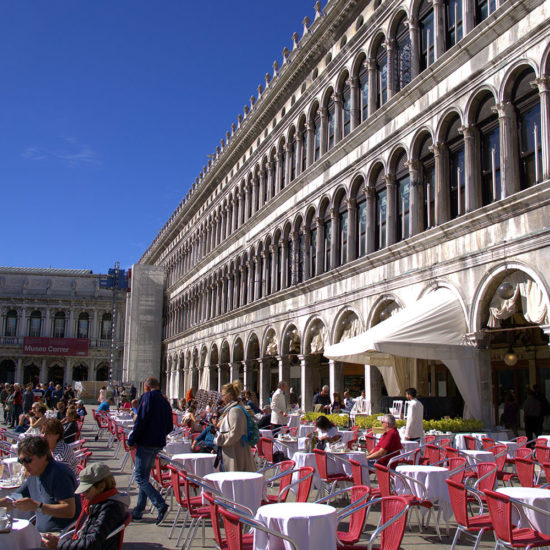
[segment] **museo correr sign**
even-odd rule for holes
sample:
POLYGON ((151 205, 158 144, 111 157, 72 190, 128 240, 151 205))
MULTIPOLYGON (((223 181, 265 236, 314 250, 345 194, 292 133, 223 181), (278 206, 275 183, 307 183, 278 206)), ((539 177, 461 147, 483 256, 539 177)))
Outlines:
POLYGON ((28 355, 63 356, 87 356, 89 341, 87 338, 54 338, 32 337, 24 337, 23 346, 23 352, 28 355))

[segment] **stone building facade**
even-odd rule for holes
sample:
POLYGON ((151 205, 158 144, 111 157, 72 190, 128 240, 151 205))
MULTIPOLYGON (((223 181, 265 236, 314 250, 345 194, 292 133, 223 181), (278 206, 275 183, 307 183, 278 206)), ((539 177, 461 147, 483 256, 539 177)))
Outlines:
POLYGON ((188 387, 216 388, 237 376, 266 402, 277 378, 289 379, 309 410, 314 391, 326 382, 334 391, 365 389, 377 411, 383 393, 401 395, 408 384, 417 386, 422 395, 461 399, 448 368, 436 361, 415 360, 405 377, 367 365, 338 364, 323 357, 323 348, 368 329, 413 302, 433 287, 448 287, 462 303, 469 342, 487 351, 479 370, 485 422, 496 423, 510 390, 521 402, 528 384, 546 388, 550 373, 548 358, 548 303, 550 163, 550 4, 541 0, 391 0, 331 0, 303 21, 303 29, 292 36, 292 44, 238 117, 183 200, 139 261, 166 269, 163 353, 167 390, 171 397, 182 396, 188 387), (514 348, 515 366, 502 361, 508 348, 514 348), (492 323, 491 311, 501 311, 492 323))
POLYGON ((122 357, 124 326, 125 292, 117 291, 113 297, 113 290, 100 288, 100 278, 105 276, 94 274, 89 270, 22 268, 0 267, 0 382, 26 382, 33 381, 64 383, 89 380, 108 381, 112 354, 114 359, 113 380, 120 380, 122 369, 122 357), (114 348, 112 344, 113 304, 115 316, 114 348))

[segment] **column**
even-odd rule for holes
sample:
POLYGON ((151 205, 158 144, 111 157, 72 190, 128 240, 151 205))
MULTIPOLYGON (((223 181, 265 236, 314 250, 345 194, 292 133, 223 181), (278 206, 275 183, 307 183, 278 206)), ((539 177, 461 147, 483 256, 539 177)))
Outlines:
POLYGON ((342 397, 344 388, 343 379, 343 375, 344 371, 342 363, 337 361, 329 360, 329 376, 330 396, 332 400, 333 393, 338 392, 342 397))
POLYGON ((387 221, 386 225, 387 241, 387 246, 394 244, 398 241, 397 231, 397 187, 395 181, 395 176, 393 173, 389 173, 385 176, 387 191, 387 221))
POLYGON ((52 331, 50 314, 51 314, 49 307, 46 311, 46 314, 44 326, 41 331, 41 336, 51 337, 52 335, 52 331))
POLYGON ((233 308, 233 278, 234 278, 232 273, 231 272, 228 276, 227 295, 227 310, 228 312, 232 310, 233 308))
POLYGON ((317 251, 316 254, 316 270, 315 274, 318 275, 324 273, 324 223, 318 216, 315 221, 317 226, 317 232, 316 236, 317 240, 316 247, 317 251))
POLYGON ((328 141, 328 112, 326 107, 321 107, 320 109, 321 129, 320 156, 322 156, 326 153, 327 149, 328 141))
POLYGON ((419 62, 421 53, 420 52, 420 45, 419 22, 417 16, 411 16, 409 19, 409 32, 411 47, 411 80, 413 80, 420 72, 419 62))
POLYGON ((365 397, 371 404, 371 413, 375 413, 382 410, 381 402, 382 394, 382 377, 376 366, 364 365, 365 379, 365 397))
POLYGON ((269 275, 268 272, 268 265, 267 258, 268 254, 264 251, 262 251, 261 255, 263 259, 262 265, 262 269, 261 280, 260 284, 263 285, 262 292, 262 297, 268 296, 268 288, 267 283, 269 275))
POLYGON ((23 382, 23 370, 22 365, 23 359, 24 358, 20 357, 17 360, 17 364, 16 368, 15 377, 14 381, 20 384, 24 383, 23 382))
POLYGON ((359 126, 360 122, 360 108, 359 85, 359 80, 357 76, 354 76, 349 78, 350 92, 350 127, 352 131, 359 126))
POLYGON ((424 197, 423 187, 420 176, 421 166, 419 160, 413 160, 408 163, 410 183, 410 194, 409 217, 409 229, 411 237, 423 231, 424 227, 424 213, 423 209, 424 197))
POLYGON ((222 378, 223 380, 222 371, 222 366, 223 365, 219 364, 217 366, 217 391, 220 392, 223 384, 222 378))
POLYGON ((64 384, 68 384, 70 383, 72 379, 71 364, 69 359, 68 358, 65 360, 64 377, 64 381, 63 379, 64 384))
POLYGON ((259 188, 257 193, 259 193, 258 197, 258 207, 261 208, 264 204, 266 202, 267 198, 265 194, 267 182, 266 181, 266 174, 263 168, 261 168, 259 176, 259 188))
POLYGON ((334 141, 335 145, 342 139, 343 127, 343 99, 341 93, 337 93, 333 95, 333 99, 335 104, 335 132, 334 141))
POLYGON ((296 137, 296 146, 295 150, 296 160, 296 177, 300 174, 302 170, 302 155, 305 155, 306 153, 303 146, 303 139, 301 134, 297 132, 296 137))
POLYGON ((251 196, 251 191, 248 182, 245 185, 244 194, 241 194, 241 197, 243 197, 243 207, 242 209, 243 213, 242 217, 243 223, 249 219, 249 215, 252 211, 251 196))
POLYGON ((465 173, 465 213, 478 209, 482 206, 480 172, 481 160, 476 153, 476 142, 475 135, 476 129, 471 126, 462 126, 458 131, 464 135, 464 151, 465 155, 464 159, 465 173))
POLYGON ((239 212, 239 208, 237 196, 237 192, 236 192, 234 197, 231 202, 233 211, 232 214, 232 231, 230 232, 235 232, 238 227, 239 212))
POLYGON ((257 210, 257 204, 259 207, 259 198, 258 200, 259 194, 258 196, 259 190, 259 183, 258 174, 254 174, 252 180, 252 195, 251 214, 253 215, 257 210))
POLYGON ((348 199, 347 203, 348 215, 348 228, 347 249, 347 253, 348 263, 356 259, 356 255, 357 247, 356 245, 358 236, 357 233, 357 204, 355 199, 348 199))
POLYGON ((313 408, 312 403, 313 393, 313 389, 309 362, 310 356, 305 356, 301 355, 299 356, 301 372, 301 408, 305 411, 311 411, 313 408))
POLYGON ((265 199, 265 202, 267 202, 273 198, 272 196, 273 182, 274 178, 276 178, 276 171, 275 164, 272 160, 267 163, 268 178, 267 179, 267 191, 265 199))
POLYGON ((434 31, 435 59, 438 59, 445 51, 445 5, 444 0, 433 0, 434 16, 434 31))
POLYGON ((291 263, 291 278, 290 285, 294 285, 298 284, 298 260, 299 252, 298 248, 299 244, 299 237, 297 231, 293 231, 291 234, 292 246, 292 254, 289 258, 289 262, 291 263))
POLYGON ((500 166, 501 180, 502 198, 505 198, 520 190, 518 169, 519 163, 517 141, 516 119, 514 107, 510 102, 498 104, 493 108, 498 114, 499 119, 500 141, 500 166))
POLYGON ((373 253, 376 249, 376 226, 377 222, 376 209, 376 195, 374 187, 367 185, 365 189, 366 199, 367 218, 366 237, 366 254, 373 253))
POLYGON ((386 40, 387 60, 387 88, 388 100, 393 96, 395 88, 395 84, 394 80, 396 75, 395 74, 394 63, 395 65, 394 54, 396 46, 396 40, 393 38, 386 40))
POLYGON ((22 308, 21 309, 21 315, 19 320, 18 321, 17 331, 16 336, 20 338, 24 337, 26 333, 27 319, 27 311, 25 307, 24 307, 22 308))
POLYGON ((259 395, 260 409, 268 405, 269 405, 270 385, 270 359, 265 359, 261 358, 258 359, 259 369, 259 395))
POLYGON ((292 145, 289 140, 285 145, 286 153, 285 176, 285 187, 288 186, 292 179, 291 175, 292 171, 293 156, 292 153, 292 145))
POLYGON ((243 265, 242 264, 239 268, 240 276, 240 292, 239 305, 240 307, 244 306, 247 302, 245 299, 246 290, 248 283, 247 277, 245 275, 245 270, 243 265))
POLYGON ((281 289, 285 289, 289 286, 288 275, 288 271, 287 267, 290 260, 288 257, 288 253, 289 253, 287 240, 283 238, 281 241, 282 258, 280 258, 281 264, 281 289))
POLYGON ((473 30, 475 26, 475 11, 476 7, 475 4, 475 0, 464 0, 463 5, 464 36, 473 30))
POLYGON ((333 207, 330 212, 331 216, 331 225, 332 229, 330 259, 330 269, 334 269, 339 263, 338 259, 340 234, 341 229, 339 226, 336 210, 333 207))
POLYGON ((241 190, 239 194, 239 199, 238 220, 238 227, 239 227, 244 224, 245 219, 245 210, 246 208, 245 195, 244 191, 241 190))
POLYGON ((270 245, 271 259, 272 257, 271 267, 272 271, 271 278, 271 292, 272 294, 279 290, 277 286, 278 260, 278 250, 277 243, 273 243, 275 244, 270 245))
POLYGON ((253 371, 252 366, 252 362, 249 360, 242 361, 243 371, 243 389, 247 390, 252 387, 252 373, 253 371))
POLYGON ((290 384, 290 367, 289 360, 288 356, 275 356, 278 363, 278 373, 279 381, 283 380, 290 384))
POLYGON ((254 286, 254 300, 258 300, 263 294, 261 290, 262 278, 263 274, 259 272, 259 264, 260 266, 259 256, 255 256, 253 259, 254 267, 254 278, 253 282, 254 286))
POLYGON ((304 248, 303 255, 304 260, 303 263, 303 280, 305 281, 311 278, 310 267, 311 242, 311 233, 309 229, 305 229, 303 232, 303 244, 304 248))
MULTIPOLYGON (((47 377, 46 363, 46 359, 42 357, 41 361, 40 370, 40 380, 41 384, 42 382, 46 383, 48 382, 47 377)), ((90 362, 90 375, 93 374, 92 362, 90 362)))
POLYGON ((247 303, 252 303, 254 300, 254 281, 255 269, 253 268, 254 262, 253 260, 247 262, 248 274, 248 281, 245 283, 248 285, 247 296, 247 303))
POLYGON ((275 194, 277 195, 281 190, 283 176, 282 171, 283 169, 282 164, 282 159, 283 155, 281 151, 276 154, 276 165, 275 170, 276 168, 275 176, 276 180, 275 187, 275 194))
POLYGON ((308 120, 306 124, 307 126, 307 137, 306 160, 306 167, 309 167, 314 161, 315 135, 314 128, 314 124, 312 120, 308 120))
POLYGON ((543 180, 550 179, 550 77, 546 76, 541 78, 537 78, 535 81, 536 86, 538 87, 540 99, 541 123, 541 135, 542 157, 542 176, 543 180))
POLYGON ((449 190, 447 175, 446 151, 444 146, 441 142, 432 144, 430 149, 433 153, 435 166, 435 188, 434 192, 435 196, 435 225, 440 225, 450 219, 449 190))
POLYGON ((376 62, 374 58, 370 58, 366 61, 368 72, 368 115, 371 116, 376 111, 377 107, 377 103, 378 85, 376 75, 376 62))
POLYGON ((240 369, 241 363, 239 362, 233 362, 231 363, 230 364, 230 382, 234 381, 239 379, 240 375, 240 369))

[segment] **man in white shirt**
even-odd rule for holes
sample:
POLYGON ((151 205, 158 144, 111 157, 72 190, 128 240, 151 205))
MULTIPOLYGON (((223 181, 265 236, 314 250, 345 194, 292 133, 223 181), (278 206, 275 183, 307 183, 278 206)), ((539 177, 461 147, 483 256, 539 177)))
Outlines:
POLYGON ((370 410, 371 406, 369 401, 365 398, 365 391, 362 391, 360 396, 356 398, 352 409, 352 413, 363 413, 370 414, 370 410))
POLYGON ((416 389, 411 387, 405 390, 405 394, 408 401, 407 415, 405 433, 405 440, 414 441, 419 441, 424 434, 423 423, 423 417, 424 409, 422 403, 416 399, 417 392, 416 389))
POLYGON ((284 381, 279 381, 278 388, 273 394, 271 404, 271 420, 272 428, 279 428, 283 425, 287 425, 287 402, 285 393, 288 389, 288 384, 284 381))

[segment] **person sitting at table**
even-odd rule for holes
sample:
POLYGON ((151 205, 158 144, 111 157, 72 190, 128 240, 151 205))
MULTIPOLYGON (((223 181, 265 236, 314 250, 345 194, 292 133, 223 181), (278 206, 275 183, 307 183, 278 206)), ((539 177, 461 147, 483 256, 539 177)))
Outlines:
MULTIPOLYGON (((323 450, 325 449, 327 443, 333 443, 338 441, 342 439, 342 435, 338 431, 337 427, 325 416, 320 416, 316 419, 317 437, 318 441, 317 448, 323 450)), ((312 432, 309 437, 313 436, 314 432, 312 432)))
POLYGON ((57 461, 62 462, 71 468, 74 474, 78 476, 78 472, 77 468, 78 462, 71 447, 66 443, 64 441, 64 433, 63 424, 59 421, 55 419, 47 419, 42 427, 42 434, 47 442, 53 457, 57 461))
POLYGON ((46 413, 47 409, 45 405, 44 405, 39 402, 34 402, 31 408, 31 411, 29 415, 29 421, 30 425, 29 430, 33 430, 29 433, 34 433, 39 436, 42 425, 46 422, 46 413))
POLYGON ((261 429, 269 429, 271 426, 271 409, 269 406, 265 406, 262 410, 261 413, 261 417, 258 421, 258 428, 261 429))
POLYGON ((245 400, 244 401, 246 406, 250 408, 253 412, 253 414, 260 414, 261 410, 256 403, 252 397, 252 396, 251 392, 247 390, 244 393, 245 400))
POLYGON ((213 442, 220 447, 225 471, 243 471, 256 472, 256 466, 250 445, 249 446, 247 439, 248 434, 247 413, 240 407, 239 398, 241 387, 239 380, 226 384, 222 388, 222 397, 226 405, 221 416, 217 433, 213 442))
POLYGON ((24 467, 28 475, 23 485, 12 495, 13 499, 0 498, 0 507, 5 507, 9 510, 15 509, 36 514, 36 526, 39 532, 58 532, 70 525, 78 518, 81 508, 80 498, 75 498, 75 492, 77 485, 76 477, 67 465, 54 460, 46 440, 39 436, 29 436, 20 441, 18 445, 18 460, 24 467))
POLYGON ((333 395, 333 400, 331 406, 331 413, 333 414, 340 413, 344 406, 339 392, 334 392, 333 395))
POLYGON ((218 413, 213 413, 210 419, 211 424, 207 425, 198 437, 193 442, 191 446, 191 452, 200 452, 216 454, 217 448, 214 442, 214 438, 219 417, 218 413))
POLYGON ((16 427, 14 428, 14 432, 19 434, 27 432, 28 429, 30 425, 29 420, 29 415, 24 413, 23 413, 19 415, 19 417, 18 422, 16 427))
POLYGON ((139 404, 139 400, 137 399, 133 399, 131 402, 131 411, 133 415, 133 420, 135 421, 137 414, 139 404))
POLYGON ((383 465, 387 465, 390 459, 398 453, 402 448, 401 439, 396 427, 396 420, 394 416, 390 414, 387 414, 383 416, 381 423, 384 429, 384 432, 378 443, 371 452, 367 454, 367 460, 371 461, 371 464, 377 461, 383 465))
POLYGON ((109 400, 105 399, 99 406, 97 409, 98 413, 100 411, 109 412, 110 408, 110 404, 109 400))
POLYGON ((56 418, 61 421, 65 418, 66 414, 66 402, 62 399, 57 403, 56 407, 57 411, 56 414, 56 418))
POLYGON ((84 496, 84 506, 75 526, 74 534, 61 537, 48 533, 43 535, 42 542, 46 548, 62 550, 91 550, 99 548, 103 550, 118 550, 120 535, 107 539, 109 534, 123 523, 130 503, 129 495, 117 492, 115 479, 109 467, 102 463, 94 463, 85 467, 80 474, 80 483, 75 493, 84 496))
POLYGON ((131 404, 129 400, 125 397, 122 397, 121 400, 122 405, 122 409, 127 410, 131 409, 131 404))
POLYGON ((195 433, 200 433, 202 430, 199 421, 195 416, 196 410, 195 406, 191 405, 187 410, 182 419, 181 424, 184 427, 192 428, 190 429, 195 433))
POLYGON ((321 390, 322 391, 313 396, 313 407, 315 412, 323 412, 327 413, 330 412, 330 408, 331 402, 329 393, 329 389, 330 389, 328 385, 324 385, 321 390))
POLYGON ((76 439, 79 429, 77 421, 79 418, 75 408, 71 407, 67 411, 66 417, 62 423, 64 431, 64 442, 68 444, 73 443, 76 439))
POLYGON ((85 419, 83 418, 87 415, 87 411, 81 399, 76 402, 76 411, 80 418, 85 419))

